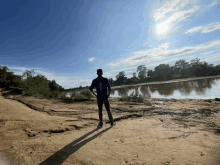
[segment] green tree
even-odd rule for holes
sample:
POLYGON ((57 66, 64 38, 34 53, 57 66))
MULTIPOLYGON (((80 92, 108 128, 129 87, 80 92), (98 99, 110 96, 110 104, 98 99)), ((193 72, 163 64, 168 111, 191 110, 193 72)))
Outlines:
POLYGON ((182 59, 178 61, 176 61, 175 66, 175 68, 179 68, 180 70, 185 69, 189 67, 189 62, 187 62, 183 59, 182 59))
POLYGON ((30 70, 29 72, 29 70, 25 70, 25 71, 22 75, 23 80, 24 79, 27 79, 29 77, 33 77, 35 73, 34 69, 30 70))
POLYGON ((119 73, 116 77, 116 83, 117 85, 122 84, 127 81, 127 77, 125 77, 125 73, 126 72, 123 71, 119 72, 119 73))
POLYGON ((141 65, 137 67, 138 76, 140 80, 144 80, 145 77, 146 79, 147 69, 144 65, 141 65))
POLYGON ((49 81, 49 86, 52 92, 53 91, 57 91, 59 89, 59 85, 57 84, 55 80, 51 80, 53 81, 49 81))
POLYGON ((132 78, 131 78, 134 83, 138 81, 137 75, 134 71, 133 76, 132 78))
POLYGON ((6 86, 8 87, 12 87, 13 86, 14 88, 14 81, 15 77, 14 73, 9 71, 10 72, 7 72, 6 80, 7 84, 6 86))
POLYGON ((13 86, 16 87, 22 87, 22 81, 21 76, 17 75, 16 74, 13 80, 13 86))
POLYGON ((191 64, 191 68, 189 70, 190 74, 196 76, 202 76, 203 75, 202 68, 202 61, 201 63, 199 58, 194 58, 196 59, 192 59, 190 62, 191 64))
POLYGON ((147 74, 149 78, 153 78, 154 74, 154 72, 153 71, 149 69, 147 73, 147 74))
POLYGON ((0 66, 0 84, 3 88, 4 87, 8 86, 7 77, 7 73, 9 70, 7 66, 0 66))
POLYGON ((187 63, 184 59, 180 59, 182 60, 176 61, 174 68, 175 66, 175 71, 179 71, 177 72, 179 73, 181 77, 188 77, 189 75, 188 74, 188 70, 190 67, 190 65, 188 61, 187 63))
POLYGON ((171 78, 173 72, 172 71, 169 65, 170 64, 160 64, 159 66, 155 67, 155 71, 153 72, 156 74, 154 74, 156 78, 157 76, 158 80, 166 80, 171 78))
POLYGON ((28 87, 27 93, 31 94, 35 94, 37 93, 42 94, 45 98, 49 98, 51 94, 51 91, 49 87, 49 81, 45 76, 38 74, 38 75, 32 78, 32 85, 28 87))

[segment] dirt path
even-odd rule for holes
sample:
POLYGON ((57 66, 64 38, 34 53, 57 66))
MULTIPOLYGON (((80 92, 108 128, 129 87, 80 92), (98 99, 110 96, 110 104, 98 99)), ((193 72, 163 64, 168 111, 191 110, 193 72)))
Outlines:
POLYGON ((151 99, 152 106, 148 106, 143 104, 127 103, 118 102, 114 99, 110 98, 111 109, 114 118, 117 124, 115 128, 110 128, 108 122, 107 113, 103 110, 104 124, 104 128, 97 130, 96 128, 98 121, 98 109, 95 100, 82 103, 65 104, 54 100, 46 100, 18 95, 16 96, 0 97, 0 158, 5 164, 9 163, 17 165, 33 165, 37 164, 46 165, 73 165, 71 164, 81 165, 85 164, 92 165, 145 165, 151 164, 160 165, 184 165, 189 164, 198 165, 202 164, 213 165, 220 165, 220 102, 212 100, 187 100, 165 99, 151 99))

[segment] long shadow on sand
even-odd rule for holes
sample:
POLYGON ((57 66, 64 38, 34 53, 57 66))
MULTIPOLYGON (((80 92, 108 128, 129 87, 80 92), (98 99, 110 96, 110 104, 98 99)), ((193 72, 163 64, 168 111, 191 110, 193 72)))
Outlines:
POLYGON ((98 128, 97 128, 90 132, 75 140, 58 151, 41 163, 38 165, 59 165, 61 164, 71 155, 83 146, 86 145, 86 144, 99 136, 110 129, 111 127, 105 129, 93 136, 87 139, 86 140, 85 138, 91 134, 98 130, 98 128), (80 142, 82 139, 84 141, 80 142), (81 143, 78 143, 79 142, 81 143))

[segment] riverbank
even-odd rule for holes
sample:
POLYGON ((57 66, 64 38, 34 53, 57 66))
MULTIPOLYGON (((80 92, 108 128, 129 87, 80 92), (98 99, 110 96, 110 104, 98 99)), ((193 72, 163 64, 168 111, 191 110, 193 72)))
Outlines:
POLYGON ((142 83, 129 85, 113 86, 112 89, 116 89, 121 88, 130 87, 137 86, 146 85, 161 84, 169 83, 178 82, 184 81, 195 80, 199 79, 212 78, 219 78, 220 76, 220 75, 214 75, 216 76, 211 76, 199 77, 195 77, 180 79, 176 79, 165 81, 158 81, 154 82, 142 83))
POLYGON ((7 98, 0 96, 0 144, 1 152, 5 154, 5 162, 11 162, 12 165, 39 164, 43 165, 50 164, 58 165, 59 164, 67 165, 74 164, 79 165, 84 164, 95 165, 99 164, 118 165, 129 165, 160 164, 164 165, 183 164, 201 164, 214 165, 220 164, 220 102, 215 100, 189 99, 148 99, 149 104, 129 102, 119 102, 117 98, 109 98, 111 109, 114 119, 117 124, 114 128, 109 128, 110 124, 104 106, 103 109, 104 128, 97 130, 96 127, 99 120, 97 103, 94 97, 90 101, 70 103, 69 104, 56 100, 38 99, 32 96, 16 95, 12 96, 8 95, 7 98))

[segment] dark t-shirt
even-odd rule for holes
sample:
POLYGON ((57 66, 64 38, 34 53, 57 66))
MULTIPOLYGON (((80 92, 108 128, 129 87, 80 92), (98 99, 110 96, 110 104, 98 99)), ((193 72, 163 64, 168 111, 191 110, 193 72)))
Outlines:
POLYGON ((91 85, 90 88, 91 92, 93 89, 94 88, 96 88, 97 94, 97 98, 100 99, 108 99, 107 89, 108 87, 108 90, 111 90, 111 88, 109 84, 108 79, 103 77, 97 77, 97 78, 93 80, 91 85))

